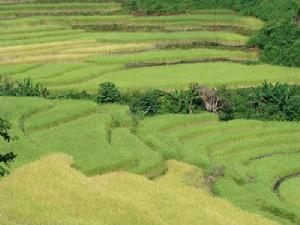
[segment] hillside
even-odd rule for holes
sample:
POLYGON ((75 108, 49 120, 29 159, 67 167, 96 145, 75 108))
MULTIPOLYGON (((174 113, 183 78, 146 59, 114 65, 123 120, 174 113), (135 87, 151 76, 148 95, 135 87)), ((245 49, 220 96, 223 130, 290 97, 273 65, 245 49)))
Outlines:
POLYGON ((249 224, 273 225, 277 224, 260 217, 244 212, 223 200, 212 197, 205 188, 192 186, 202 184, 202 172, 198 169, 191 166, 173 161, 168 162, 168 173, 157 180, 150 181, 141 176, 120 172, 89 178, 69 167, 73 160, 64 155, 49 156, 15 171, 11 176, 1 182, 0 200, 9 201, 5 207, 1 206, 2 219, 9 218, 9 224, 18 224, 22 223, 37 224, 128 224, 198 224, 212 224, 217 225, 226 223, 244 225, 249 224), (74 195, 81 199, 77 203, 79 207, 74 208, 74 195), (37 213, 37 208, 44 208, 41 212, 37 213), (195 174, 198 180, 190 179, 195 174), (14 182, 23 183, 17 187, 14 182), (8 211, 14 210, 14 216, 8 211), (45 188, 50 191, 44 192, 45 188))
POLYGON ((7 225, 27 224, 32 225, 140 224, 235 225, 269 224, 300 225, 300 138, 300 91, 299 44, 300 30, 294 22, 300 7, 293 0, 281 1, 260 0, 253 2, 233 0, 184 1, 154 0, 150 5, 148 0, 109 1, 103 0, 0 0, 0 176, 0 215, 0 224, 7 225), (217 110, 207 110, 208 100, 215 101, 217 110), (11 152, 17 155, 10 161, 4 156, 11 152))

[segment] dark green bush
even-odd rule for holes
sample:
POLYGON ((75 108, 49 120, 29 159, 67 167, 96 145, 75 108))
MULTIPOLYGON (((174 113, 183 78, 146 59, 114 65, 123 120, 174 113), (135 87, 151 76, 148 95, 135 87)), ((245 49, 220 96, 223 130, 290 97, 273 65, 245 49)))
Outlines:
POLYGON ((44 97, 48 95, 48 93, 47 89, 43 87, 41 83, 38 83, 34 84, 31 79, 30 77, 23 79, 23 82, 16 82, 15 93, 16 96, 39 96, 44 97))
POLYGON ((285 19, 278 22, 268 24, 261 30, 257 36, 253 38, 249 41, 248 46, 258 46, 262 50, 261 55, 261 61, 273 64, 278 64, 288 66, 300 66, 300 58, 299 54, 300 50, 300 29, 296 25, 285 19))
POLYGON ((159 14, 174 13, 185 12, 189 10, 198 9, 215 9, 219 8, 224 9, 231 9, 237 11, 243 15, 253 15, 258 17, 266 21, 277 21, 283 18, 291 19, 296 16, 299 10, 299 6, 300 4, 298 0, 231 0, 129 0, 124 2, 124 6, 130 11, 134 12, 138 14, 144 14, 148 15, 153 14, 159 14))
POLYGON ((175 90, 174 92, 168 93, 164 96, 162 104, 162 110, 163 112, 172 113, 189 113, 190 109, 191 111, 192 103, 192 94, 190 90, 175 90))
POLYGON ((224 87, 218 88, 217 95, 219 99, 218 114, 219 120, 223 121, 227 121, 235 119, 234 118, 235 109, 233 103, 231 99, 232 99, 231 93, 227 90, 225 86, 222 86, 224 87))
POLYGON ((11 139, 10 135, 8 133, 9 128, 10 130, 10 125, 8 121, 5 120, 0 118, 0 137, 2 137, 5 141, 9 142, 11 139))
POLYGON ((26 78, 21 82, 18 81, 14 82, 5 76, 4 78, 0 78, 0 95, 5 96, 36 96, 45 97, 49 95, 49 93, 46 88, 43 87, 41 83, 38 83, 34 84, 31 79, 30 77, 26 78))
POLYGON ((120 97, 120 93, 118 89, 114 83, 110 82, 104 82, 99 85, 98 96, 98 102, 102 104, 107 103, 113 103, 118 101, 120 97))
POLYGON ((160 111, 160 105, 161 103, 160 98, 162 94, 162 92, 157 90, 148 90, 148 91, 142 94, 138 93, 139 92, 134 93, 132 99, 130 103, 130 110, 134 113, 136 113, 143 116, 151 116, 159 113, 160 111))
POLYGON ((185 12, 189 7, 189 0, 129 0, 124 3, 126 9, 133 12, 137 14, 146 15, 150 15, 155 14, 160 15, 158 14, 176 13, 185 12))
POLYGON ((165 94, 162 99, 162 112, 171 113, 185 113, 183 114, 202 111, 203 107, 203 103, 200 97, 198 91, 200 86, 196 83, 191 83, 188 90, 176 90, 172 92, 165 93, 165 94))
MULTIPOLYGON (((10 153, 0 154, 0 176, 3 176, 9 172, 6 167, 10 164, 9 163, 13 162, 17 155, 12 152, 8 152, 10 153)), ((9 136, 8 130, 10 129, 10 125, 9 122, 0 118, 0 137, 2 137, 5 141, 9 142, 11 139, 10 134, 9 136)))
POLYGON ((300 97, 296 95, 296 91, 294 87, 290 87, 286 84, 281 84, 277 83, 274 85, 270 83, 264 82, 264 84, 253 89, 252 95, 251 96, 252 104, 256 110, 260 118, 268 120, 286 120, 290 121, 295 120, 300 120, 300 97))

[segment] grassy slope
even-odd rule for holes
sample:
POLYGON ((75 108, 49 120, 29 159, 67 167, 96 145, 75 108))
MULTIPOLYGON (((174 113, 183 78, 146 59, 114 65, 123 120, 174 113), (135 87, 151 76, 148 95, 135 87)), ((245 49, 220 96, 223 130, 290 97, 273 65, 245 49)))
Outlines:
MULTIPOLYGON (((262 213, 285 224, 299 224, 300 219, 299 215, 300 211, 299 205, 287 200, 279 198, 276 193, 272 191, 273 186, 280 177, 295 173, 300 171, 299 162, 300 158, 299 141, 300 125, 296 123, 280 122, 268 122, 240 120, 236 120, 225 123, 218 122, 214 115, 204 114, 195 116, 172 115, 160 116, 155 118, 147 119, 140 123, 138 134, 144 142, 151 146, 166 157, 172 158, 180 153, 183 161, 205 168, 213 175, 220 177, 215 177, 216 181, 213 186, 215 193, 232 201, 241 207, 252 211, 262 213)), ((286 195, 288 199, 293 198, 294 194, 287 194, 287 190, 294 190, 296 200, 299 194, 297 190, 298 184, 295 178, 283 183, 283 196, 286 195)))
POLYGON ((294 206, 300 207, 300 178, 295 178, 293 179, 292 179, 283 183, 280 189, 280 194, 284 200, 291 204, 296 205, 294 206))
MULTIPOLYGON (((75 167, 88 174, 97 174, 107 171, 122 169, 137 173, 146 173, 150 176, 154 176, 163 169, 162 157, 143 143, 126 128, 132 126, 132 119, 127 113, 127 107, 115 106, 108 107, 108 106, 99 107, 94 103, 83 101, 53 101, 41 99, 27 98, 6 98, 0 97, 0 103, 3 108, 0 113, 0 117, 9 119, 13 126, 13 135, 19 136, 19 140, 13 142, 9 145, 7 150, 12 149, 19 155, 17 162, 13 165, 17 167, 31 161, 39 158, 52 152, 63 152, 69 154, 74 157, 75 167)), ((1 148, 8 145, 1 142, 1 148)))
POLYGON ((138 68, 125 70, 121 70, 104 74, 94 79, 84 81, 76 84, 66 85, 62 83, 57 86, 49 86, 49 89, 56 90, 66 90, 70 89, 81 90, 88 90, 94 92, 97 90, 96 84, 103 82, 109 81, 113 82, 123 90, 131 90, 135 89, 142 90, 146 88, 160 88, 164 89, 185 88, 190 82, 198 82, 209 86, 226 85, 231 87, 256 85, 261 83, 265 80, 272 82, 300 83, 300 69, 266 65, 259 65, 253 66, 241 65, 233 63, 227 63, 217 62, 215 63, 186 64, 167 66, 162 66, 146 68, 138 68))
POLYGON ((277 224, 260 217, 240 210, 225 201, 211 196, 206 188, 202 186, 203 175, 200 169, 174 161, 168 161, 168 173, 155 181, 150 181, 144 177, 120 172, 89 178, 70 167, 72 163, 71 159, 64 155, 52 155, 18 169, 0 182, 0 200, 7 204, 0 204, 1 224, 13 225, 26 223, 34 224, 56 224, 67 225, 91 224, 96 225, 100 224, 111 225, 123 224, 164 225, 168 224, 207 225, 221 225, 225 224, 240 225, 266 225, 277 224), (74 202, 80 200, 74 208, 74 202))
POLYGON ((160 175, 165 169, 165 159, 176 159, 205 168, 213 174, 219 170, 224 171, 224 177, 218 177, 213 187, 215 192, 233 202, 244 209, 259 213, 288 225, 297 224, 300 209, 298 205, 292 202, 287 194, 289 189, 294 190, 297 197, 297 179, 291 180, 282 186, 282 195, 287 197, 287 201, 280 199, 271 189, 278 178, 300 171, 299 162, 299 139, 300 127, 298 123, 268 122, 237 120, 226 123, 218 121, 215 115, 205 113, 191 116, 181 115, 166 115, 142 120, 137 126, 128 113, 128 108, 124 106, 113 105, 99 106, 91 102, 81 101, 56 101, 37 98, 11 97, 0 97, 0 103, 3 107, 0 111, 0 116, 9 119, 13 124, 12 134, 20 138, 9 144, 0 141, 0 147, 8 150, 14 150, 18 155, 18 159, 12 166, 19 167, 54 152, 63 152, 74 157, 74 167, 89 175, 119 170, 123 170, 153 177, 160 175))
MULTIPOLYGON (((299 125, 288 123, 267 123, 251 121, 235 121, 228 123, 219 123, 214 116, 206 114, 191 116, 167 116, 148 119, 140 123, 136 133, 131 132, 137 128, 126 107, 120 106, 106 106, 99 108, 96 104, 80 101, 53 101, 35 98, 6 98, 0 97, 0 116, 9 119, 13 125, 12 133, 20 138, 8 145, 0 140, 0 148, 13 149, 19 156, 13 167, 19 167, 54 152, 61 152, 71 155, 74 159, 73 166, 88 175, 118 170, 123 170, 154 177, 164 172, 166 159, 177 159, 205 168, 214 173, 225 168, 224 177, 218 178, 214 186, 214 191, 241 207, 290 225, 299 224, 299 205, 297 201, 299 183, 297 178, 285 182, 280 189, 281 199, 270 190, 277 178, 299 171, 299 125), (263 156, 261 160, 248 160, 263 156)), ((0 5, 0 27, 0 74, 20 80, 27 75, 48 85, 50 89, 58 91, 70 89, 95 91, 99 82, 113 81, 124 90, 151 88, 166 88, 185 87, 188 83, 197 81, 210 86, 225 84, 232 86, 247 86, 260 83, 264 80, 299 83, 299 69, 265 65, 251 66, 227 63, 209 63, 139 68, 124 70, 126 63, 152 63, 222 57, 229 59, 256 59, 255 53, 232 51, 233 46, 241 47, 248 40, 248 36, 261 27, 263 22, 253 18, 239 16, 226 12, 199 12, 193 15, 185 15, 161 17, 134 17, 127 15, 100 16, 106 14, 117 13, 119 5, 102 6, 88 3, 68 3, 63 5, 51 4, 0 5), (198 46, 204 44, 222 45, 225 49, 158 50, 179 45, 193 47, 198 46), (138 51, 145 51, 137 54, 130 54, 138 51)), ((57 219, 66 224, 96 224, 120 224, 120 222, 131 224, 182 224, 182 220, 189 224, 224 224, 268 224, 268 222, 242 213, 236 216, 237 210, 221 200, 217 203, 203 191, 201 195, 193 189, 177 185, 178 175, 184 173, 186 166, 171 161, 169 174, 151 183, 144 178, 122 173, 88 179, 68 166, 72 162, 64 156, 54 156, 21 168, 0 183, 0 200, 4 199, 9 205, 0 205, 1 215, 11 219, 9 225, 30 222, 47 224, 57 219), (74 208, 74 196, 80 197, 91 208, 74 208), (99 190, 98 182, 107 185, 104 190, 99 190), (110 208, 103 207, 99 202, 110 204, 110 208), (37 190, 24 194, 24 190, 37 190), (61 203, 61 208, 57 208, 57 202, 61 203), (95 199, 95 192, 101 197, 95 199), (132 215, 133 210, 140 216, 132 215), (39 214, 42 206, 44 214, 39 214), (25 186, 16 185, 17 181, 25 186), (117 217, 112 212, 118 212, 117 217)))

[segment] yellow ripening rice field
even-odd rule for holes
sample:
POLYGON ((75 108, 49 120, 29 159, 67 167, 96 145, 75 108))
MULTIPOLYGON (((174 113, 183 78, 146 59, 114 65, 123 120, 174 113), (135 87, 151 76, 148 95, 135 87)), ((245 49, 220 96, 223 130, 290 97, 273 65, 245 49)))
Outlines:
POLYGON ((260 216, 243 211, 224 200, 214 197, 210 194, 204 183, 202 171, 195 167, 175 161, 167 161, 168 172, 163 176, 155 180, 149 180, 142 176, 122 172, 110 173, 105 175, 93 177, 87 177, 71 167, 72 161, 68 155, 55 154, 26 165, 16 170, 9 176, 0 181, 0 201, 6 203, 0 205, 1 224, 12 225, 26 224, 35 225, 46 224, 75 225, 131 225, 135 224, 152 225, 222 225, 226 224, 235 225, 276 225, 277 223, 265 219, 260 216))

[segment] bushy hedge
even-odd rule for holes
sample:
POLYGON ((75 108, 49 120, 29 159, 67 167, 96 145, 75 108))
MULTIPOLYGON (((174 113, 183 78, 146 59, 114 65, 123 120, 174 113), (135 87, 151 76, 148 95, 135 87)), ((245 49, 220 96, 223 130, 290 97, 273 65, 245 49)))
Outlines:
POLYGON ((24 78, 22 82, 17 81, 13 81, 6 77, 1 77, 0 75, 0 96, 36 96, 45 97, 49 95, 49 94, 46 88, 44 88, 42 84, 38 83, 34 84, 30 78, 24 78))
POLYGON ((278 20, 282 18, 291 18, 296 16, 299 11, 299 6, 300 4, 298 0, 232 0, 127 0, 124 4, 127 9, 136 13, 149 15, 152 14, 156 14, 177 13, 195 9, 215 9, 219 8, 230 9, 237 11, 241 14, 246 15, 254 15, 264 20, 269 21, 278 20))
MULTIPOLYGON (((201 91, 203 87, 196 83, 191 83, 188 89, 184 89, 171 91, 153 90, 147 90, 143 92, 138 92, 120 93, 118 88, 114 83, 106 82, 99 85, 99 91, 97 95, 90 94, 84 91, 80 92, 69 91, 59 94, 50 93, 39 84, 33 85, 30 79, 24 79, 24 83, 12 82, 3 78, 0 82, 0 96, 37 96, 52 99, 82 99, 95 101, 100 104, 111 103, 128 104, 132 113, 141 116, 151 116, 159 114, 172 113, 188 114, 201 112, 206 110, 204 102, 201 96, 201 91), (33 88, 37 86, 41 88, 33 88)), ((273 84, 265 82, 263 84, 254 88, 228 89, 225 87, 218 87, 216 94, 218 99, 217 112, 220 120, 226 121, 239 118, 248 119, 273 120, 300 121, 300 86, 284 84, 273 84)))
POLYGON ((172 13, 180 13, 184 12, 189 8, 190 4, 190 0, 127 0, 129 1, 125 1, 124 5, 126 9, 135 13, 135 14, 146 15, 151 15, 156 14, 156 15, 172 13))
MULTIPOLYGON (((218 102, 218 108, 217 113, 220 120, 225 121, 242 118, 247 119, 272 120, 300 121, 300 86, 296 86, 278 83, 274 85, 265 81, 263 84, 254 88, 228 89, 225 87, 219 87, 217 90, 218 102)), ((148 90, 144 92, 137 92, 122 94, 118 103, 128 104, 132 113, 142 116, 151 116, 159 114, 172 113, 188 114, 193 113, 198 113, 205 110, 204 103, 199 94, 199 88, 202 88, 197 83, 193 83, 186 89, 170 91, 167 92, 159 90, 148 90)))
POLYGON ((98 96, 98 102, 103 104, 104 103, 113 103, 118 101, 120 97, 120 93, 118 89, 114 83, 110 82, 104 82, 99 85, 98 96))
POLYGON ((291 18, 297 15, 299 8, 299 0, 192 0, 192 8, 209 9, 224 8, 228 9, 232 9, 238 12, 243 15, 252 15, 256 16, 261 19, 267 21, 272 21, 284 18, 291 18))
POLYGON ((261 50, 261 54, 260 59, 264 62, 272 64, 277 64, 287 66, 300 66, 300 28, 286 19, 276 22, 266 24, 262 30, 253 38, 249 40, 248 46, 258 46, 261 50))
POLYGON ((74 91, 68 91, 61 93, 51 93, 40 83, 33 83, 33 82, 30 77, 26 78, 24 78, 22 82, 12 80, 7 77, 1 77, 0 75, 0 96, 21 96, 42 97, 50 99, 82 99, 96 101, 97 97, 88 93, 85 91, 78 92, 74 91))
POLYGON ((233 89, 225 89, 223 96, 226 96, 226 101, 230 102, 231 106, 233 106, 233 111, 222 111, 222 107, 220 110, 221 112, 221 116, 230 116, 232 120, 232 118, 237 119, 241 118, 246 119, 273 120, 288 121, 300 121, 300 86, 291 85, 276 83, 278 84, 272 84, 265 81, 263 84, 253 88, 233 89))

